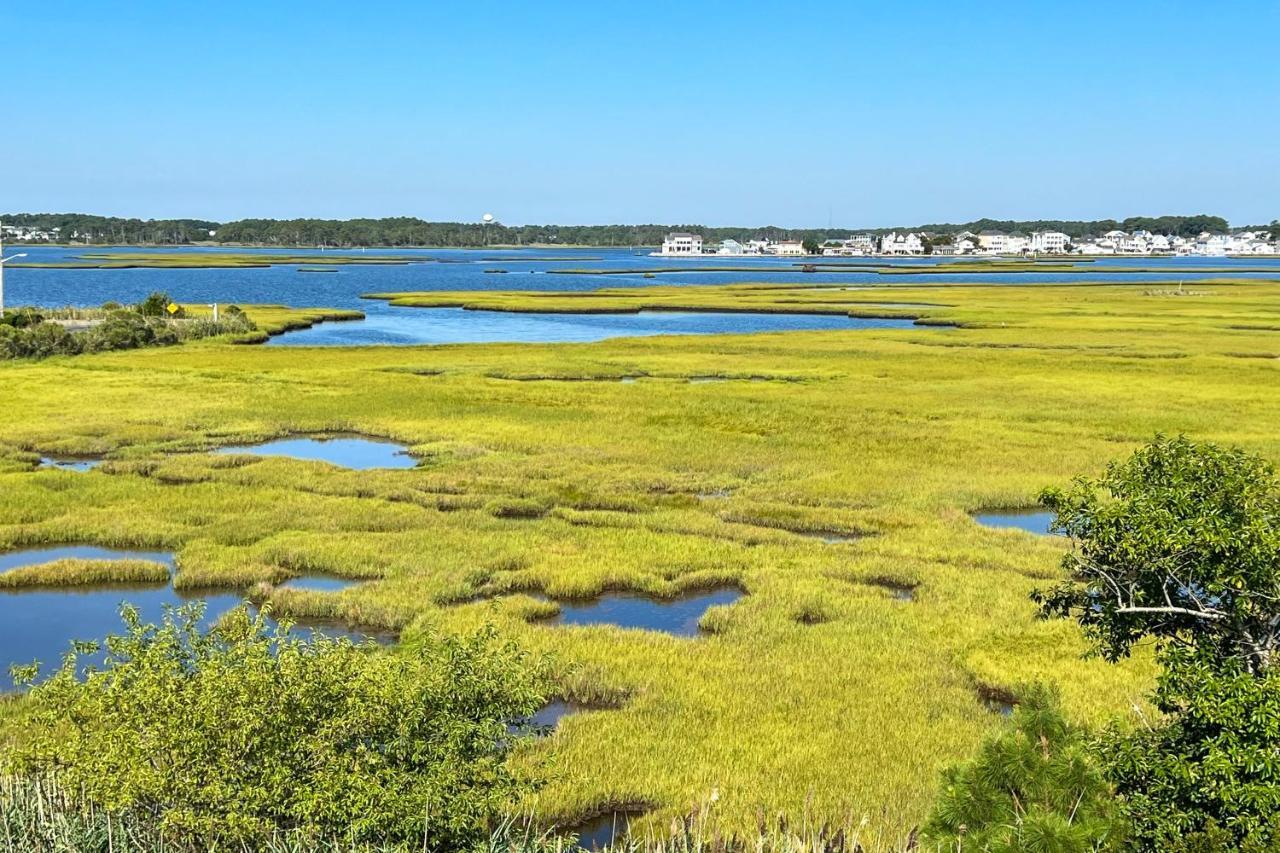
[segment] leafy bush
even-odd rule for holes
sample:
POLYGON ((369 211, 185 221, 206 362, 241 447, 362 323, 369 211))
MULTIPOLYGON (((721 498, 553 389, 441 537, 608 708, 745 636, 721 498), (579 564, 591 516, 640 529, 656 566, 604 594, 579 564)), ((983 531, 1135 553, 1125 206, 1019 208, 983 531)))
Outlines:
POLYGON ((44 317, 33 308, 22 308, 15 311, 9 311, 0 316, 0 325, 18 329, 30 327, 44 321, 44 317))
POLYGON ((1070 616, 1080 623, 1105 657, 1114 660, 1127 655, 1136 643, 1153 639, 1162 670, 1152 701, 1164 716, 1153 725, 1133 733, 1115 730, 1105 746, 1106 765, 1141 850, 1280 849, 1280 678, 1274 655, 1280 640, 1280 487, 1270 463, 1245 452, 1181 438, 1159 438, 1095 481, 1080 478, 1070 491, 1048 490, 1042 499, 1057 512, 1056 527, 1071 535, 1076 546, 1064 561, 1072 579, 1038 596, 1044 614, 1070 616))
POLYGON ((444 638, 393 653, 320 636, 307 643, 239 609, 208 633, 199 630, 199 604, 168 612, 161 626, 141 624, 133 609, 123 608, 126 633, 108 640, 106 665, 77 679, 84 666, 71 654, 52 678, 31 690, 31 710, 21 739, 8 756, 7 772, 25 779, 49 779, 99 810, 156 827, 177 844, 252 847, 286 832, 309 839, 341 838, 350 843, 412 842, 417 849, 455 850, 488 836, 503 809, 531 783, 514 775, 506 759, 514 741, 507 723, 531 715, 546 699, 544 667, 487 630, 465 639, 444 638))
POLYGON ((1070 724, 1063 715, 1057 694, 1041 685, 1021 690, 1021 701, 1014 713, 1013 728, 986 741, 977 757, 944 773, 943 791, 925 828, 925 839, 937 850, 1009 851, 1045 850, 1061 852, 1119 850, 1125 829, 1104 774, 1084 732, 1070 724))
MULTIPOLYGON (((167 293, 157 291, 152 293, 134 307, 136 313, 149 317, 161 317, 167 314, 167 307, 172 301, 167 293)), ((181 316, 181 311, 176 316, 181 316)))
MULTIPOLYGON (((155 293, 134 308, 121 310, 116 303, 106 303, 101 311, 90 309, 91 323, 85 330, 73 332, 58 323, 44 321, 41 315, 27 309, 6 315, 6 319, 22 316, 41 320, 32 324, 15 322, 0 325, 0 359, 33 358, 173 345, 185 341, 226 334, 242 335, 256 330, 256 326, 243 311, 229 312, 216 323, 207 318, 183 319, 180 311, 176 321, 168 317, 166 312, 155 313, 156 304, 168 304, 167 294, 155 293)), ((74 319, 85 319, 78 314, 74 319)))
POLYGON ((1152 700, 1168 717, 1162 724, 1135 732, 1115 731, 1105 746, 1104 759, 1142 848, 1166 851, 1226 850, 1273 851, 1280 848, 1280 678, 1273 671, 1260 678, 1250 674, 1240 660, 1215 661, 1184 647, 1163 654, 1164 670, 1152 700))

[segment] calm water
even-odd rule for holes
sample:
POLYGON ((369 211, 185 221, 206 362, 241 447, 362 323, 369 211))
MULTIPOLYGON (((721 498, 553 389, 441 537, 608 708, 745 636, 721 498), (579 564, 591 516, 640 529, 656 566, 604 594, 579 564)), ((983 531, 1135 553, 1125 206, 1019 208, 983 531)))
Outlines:
MULTIPOLYGON (((137 607, 144 622, 160 623, 166 606, 177 606, 202 599, 207 605, 202 623, 206 628, 243 601, 242 594, 224 591, 177 591, 169 584, 117 584, 88 587, 56 589, 0 590, 0 693, 11 688, 10 667, 40 661, 42 675, 52 672, 75 639, 102 641, 110 634, 121 634, 124 628, 119 616, 120 604, 127 602, 137 607)), ((0 571, 66 559, 137 559, 163 563, 173 569, 175 562, 171 552, 135 551, 76 545, 24 550, 0 554, 0 571)), ((389 635, 353 630, 346 626, 324 622, 299 623, 293 630, 306 639, 318 632, 331 637, 346 637, 358 642, 370 638, 382 643, 394 640, 389 635)), ((342 588, 331 586, 332 578, 302 578, 290 583, 302 588, 328 590, 342 588)))
POLYGON ((51 457, 42 457, 40 463, 42 467, 81 472, 91 470, 101 464, 102 460, 96 459, 63 458, 51 457))
POLYGON ((807 315, 692 312, 642 312, 631 314, 524 314, 444 308, 398 308, 387 314, 371 314, 366 320, 320 324, 309 329, 271 338, 269 346, 342 346, 448 344, 490 342, 544 343, 555 342, 590 342, 619 337, 679 334, 745 333, 808 330, 891 328, 913 328, 910 320, 856 319, 841 315, 807 315))
POLYGON ((299 589, 326 592, 337 592, 348 588, 358 583, 358 581, 334 576, 322 575, 314 575, 291 579, 278 585, 283 588, 299 589))
POLYGON ((609 594, 587 602, 560 602, 560 613, 549 622, 556 625, 613 625, 624 628, 639 628, 688 637, 696 636, 699 632, 698 623, 705 612, 714 605, 730 604, 743 597, 743 593, 734 587, 669 599, 659 599, 632 593, 609 594))
POLYGON ((1037 535, 1049 535, 1051 525, 1055 516, 1050 511, 1030 509, 1026 510, 992 513, 980 513, 973 516, 978 523, 988 527, 1017 529, 1037 535))
POLYGON ((268 442, 256 445, 233 446, 218 448, 215 452, 223 454, 270 456, 283 456, 297 459, 326 462, 342 467, 361 470, 385 468, 407 469, 416 467, 418 461, 409 454, 404 446, 393 442, 358 438, 294 438, 268 442))
POLYGON ((615 810, 601 815, 571 827, 566 828, 564 832, 575 835, 578 846, 585 850, 604 850, 616 840, 620 840, 626 836, 631 819, 643 813, 639 810, 615 810))
MULTIPOLYGON (((320 275, 298 273, 296 265, 258 269, 186 270, 51 270, 8 268, 5 278, 8 305, 98 305, 106 301, 136 302, 154 290, 164 290, 184 302, 261 303, 360 309, 369 316, 363 323, 323 325, 315 332, 290 333, 280 343, 409 343, 432 342, 593 340, 620 335, 815 328, 811 326, 775 325, 794 318, 768 319, 768 325, 748 330, 752 315, 734 315, 706 321, 706 328, 691 320, 637 315, 549 317, 440 310, 395 308, 381 301, 359 299, 363 293, 416 291, 547 290, 585 291, 606 288, 742 282, 837 283, 858 287, 982 281, 1021 284, 1111 280, 1141 282, 1193 281, 1222 275, 1185 272, 1197 266, 1274 269, 1270 273, 1231 273, 1232 277, 1273 278, 1280 276, 1279 259, 1102 259, 1088 265, 1090 272, 879 275, 873 272, 800 272, 794 260, 757 258, 660 259, 626 249, 554 250, 370 250, 367 255, 390 254, 420 258, 421 264, 339 267, 337 272, 320 275), (1106 273, 1107 268, 1138 265, 1160 267, 1159 273, 1106 273), (608 269, 623 274, 602 276, 548 274, 571 269, 608 269), (646 280, 643 269, 674 266, 693 267, 693 271, 662 273, 646 280), (751 272, 712 272, 715 266, 747 267, 751 272), (486 274, 492 267, 510 270, 506 275, 486 274), (655 328, 654 324, 672 323, 672 328, 655 328)), ((27 247, 32 262, 71 260, 85 249, 27 247)), ((336 253, 311 250, 259 250, 197 249, 190 252, 244 251, 314 256, 317 265, 336 253)), ((886 263, 915 265, 945 262, 915 258, 879 260, 886 263)))

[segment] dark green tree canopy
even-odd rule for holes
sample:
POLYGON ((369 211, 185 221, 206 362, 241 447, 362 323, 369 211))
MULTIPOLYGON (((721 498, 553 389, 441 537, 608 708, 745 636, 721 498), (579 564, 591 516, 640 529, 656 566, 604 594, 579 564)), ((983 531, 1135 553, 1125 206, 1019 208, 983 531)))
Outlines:
POLYGON ((1109 660, 1124 657, 1141 638, 1154 638, 1161 647, 1189 646, 1218 659, 1235 659, 1250 673, 1260 676, 1270 668, 1280 640, 1280 489, 1270 463, 1239 450, 1163 436, 1122 463, 1113 463, 1099 480, 1078 479, 1069 490, 1046 490, 1041 501, 1057 513, 1056 529, 1072 537, 1074 549, 1063 561, 1071 580, 1037 596, 1045 615, 1075 616, 1109 660))

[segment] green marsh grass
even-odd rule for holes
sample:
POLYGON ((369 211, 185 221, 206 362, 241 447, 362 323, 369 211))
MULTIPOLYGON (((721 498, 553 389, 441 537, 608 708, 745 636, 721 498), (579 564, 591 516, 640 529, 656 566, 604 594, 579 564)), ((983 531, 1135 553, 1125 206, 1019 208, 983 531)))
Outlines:
POLYGON ((720 833, 756 834, 760 813, 863 829, 867 850, 894 849, 927 814, 941 770, 1006 722, 980 696, 1039 678, 1060 685, 1068 712, 1079 721, 1133 720, 1154 673, 1145 654, 1117 666, 1082 657, 1086 645, 1070 624, 1037 622, 1029 591, 1058 577, 1065 541, 978 526, 971 511, 1033 504, 1040 488, 1099 470, 1161 430, 1237 444, 1280 461, 1280 361, 1262 356, 1280 349, 1280 283, 1197 282, 1209 294, 1188 300, 1145 296, 1156 285, 887 287, 871 289, 774 285, 625 289, 587 294, 417 294, 397 297, 401 304, 455 303, 508 310, 600 309, 897 311, 938 327, 650 338, 567 345, 472 345, 405 348, 244 348, 222 341, 2 366, 8 404, 0 410, 0 545, 74 543, 175 550, 178 586, 258 588, 279 614, 306 613, 396 631, 407 645, 430 630, 461 631, 489 622, 534 649, 555 654, 561 694, 579 701, 627 698, 615 711, 566 716, 553 736, 521 747, 518 760, 544 769, 549 784, 520 810, 566 826, 615 802, 652 804, 637 828, 659 836, 715 791, 720 833), (575 600, 618 589, 663 596, 724 583, 744 589, 742 600, 707 612, 697 639, 603 626, 553 627, 537 622, 556 606, 533 596, 575 600), (342 431, 394 438, 424 460, 416 470, 353 471, 291 459, 232 460, 205 451, 281 435, 342 431), (278 588, 285 578, 313 571, 369 580, 332 594, 278 588), (31 469, 32 454, 107 455, 109 462, 87 474, 31 469), (796 532, 856 533, 857 539, 832 545, 796 532), (743 381, 689 383, 696 376, 740 377, 743 381), (894 599, 890 586, 911 587, 911 601, 894 599), (876 307, 877 301, 919 303, 911 309, 876 307))
POLYGON ((0 572, 0 589, 14 589, 48 587, 68 587, 113 584, 163 584, 169 580, 169 569, 165 564, 144 560, 128 559, 106 560, 80 559, 65 559, 46 563, 16 568, 0 572))

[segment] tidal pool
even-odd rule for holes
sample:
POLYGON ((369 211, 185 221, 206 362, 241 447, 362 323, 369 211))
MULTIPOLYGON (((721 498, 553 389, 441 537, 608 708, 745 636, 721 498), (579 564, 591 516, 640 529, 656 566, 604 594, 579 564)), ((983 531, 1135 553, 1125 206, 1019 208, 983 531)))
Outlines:
POLYGON ((281 456, 304 460, 327 462, 336 466, 360 470, 385 468, 408 469, 417 467, 417 460, 409 454, 405 446, 394 442, 360 437, 302 437, 277 440, 254 445, 229 446, 216 449, 215 453, 240 455, 281 456))
POLYGON ((624 809, 609 811, 563 830, 566 833, 575 835, 577 846, 585 851, 604 850, 614 843, 626 837, 632 819, 640 816, 644 811, 638 808, 624 809))
POLYGON ((79 472, 89 471, 101 464, 103 460, 92 458, 81 458, 45 456, 41 458, 40 463, 41 467, 58 469, 79 472))
POLYGON ((559 614, 546 621, 555 625, 613 625, 624 628, 636 628, 662 632, 691 638, 699 633, 698 622, 711 606, 730 604, 743 597, 744 593, 736 588, 723 588, 705 592, 689 594, 669 599, 661 599, 635 593, 611 593, 588 601, 561 601, 559 614))
MULTIPOLYGON (((127 602, 138 608, 142 621, 159 624, 166 608, 204 600, 206 607, 201 626, 208 628, 222 616, 245 600, 241 593, 227 590, 203 591, 175 590, 171 584, 130 584, 126 583, 73 587, 0 589, 0 693, 10 688, 9 668, 40 661, 42 677, 54 671, 74 640, 103 641, 108 635, 123 633, 124 627, 119 615, 120 604, 127 602)), ((24 550, 0 554, 0 571, 70 559, 93 560, 145 560, 164 564, 174 571, 175 561, 170 552, 138 551, 79 545, 24 550)), ((330 622, 307 620, 295 623, 294 633, 308 640, 315 635, 350 638, 357 643, 369 638, 381 643, 394 642, 394 636, 383 632, 369 632, 330 622)), ((331 578, 307 578, 295 579, 309 588, 330 589, 331 578)))
POLYGON ((987 512, 975 514, 974 518, 978 523, 989 527, 1018 529, 1037 535, 1049 535, 1054 513, 1041 509, 1023 509, 997 512, 987 512))
POLYGON ((329 575, 309 575, 293 578, 276 586, 282 588, 298 589, 327 592, 336 592, 350 587, 360 582, 355 580, 329 575))

